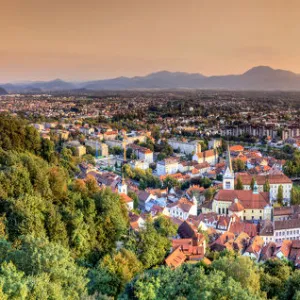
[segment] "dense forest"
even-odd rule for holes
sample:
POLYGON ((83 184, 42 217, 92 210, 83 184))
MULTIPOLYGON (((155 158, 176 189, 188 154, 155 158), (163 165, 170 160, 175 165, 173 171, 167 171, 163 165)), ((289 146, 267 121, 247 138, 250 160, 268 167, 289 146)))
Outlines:
POLYGON ((213 261, 209 266, 199 263, 191 265, 185 265, 175 270, 164 267, 164 260, 170 249, 170 238, 176 234, 177 227, 162 216, 153 220, 149 218, 144 229, 137 232, 130 231, 128 213, 125 205, 117 194, 106 188, 100 189, 94 178, 76 179, 76 162, 69 151, 48 140, 42 140, 35 129, 27 125, 25 121, 2 115, 0 121, 0 299, 172 299, 300 299, 300 271, 295 271, 286 261, 268 261, 261 266, 247 258, 231 252, 210 255, 213 261))

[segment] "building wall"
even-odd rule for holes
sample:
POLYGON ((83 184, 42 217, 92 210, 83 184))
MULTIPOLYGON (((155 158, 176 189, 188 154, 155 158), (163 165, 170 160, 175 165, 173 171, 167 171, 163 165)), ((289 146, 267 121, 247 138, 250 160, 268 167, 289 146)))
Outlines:
POLYGON ((275 242, 281 243, 280 242, 284 241, 282 240, 300 240, 300 227, 297 228, 290 229, 278 230, 274 230, 274 236, 275 242))
MULTIPOLYGON (((250 221, 251 220, 265 220, 267 217, 269 220, 269 216, 264 211, 264 209, 247 209, 238 213, 239 216, 244 220, 250 221)), ((214 200, 213 203, 212 207, 212 211, 220 215, 229 215, 232 213, 229 211, 229 207, 233 203, 229 201, 218 201, 214 200)))
POLYGON ((190 142, 184 142, 171 139, 169 141, 168 139, 168 144, 175 150, 180 149, 181 154, 182 153, 189 154, 200 152, 201 152, 201 146, 199 143, 195 143, 195 141, 188 143, 190 142))
POLYGON ((146 153, 139 151, 138 154, 139 159, 142 160, 143 160, 150 164, 151 163, 153 163, 153 152, 150 153, 146 153))
POLYGON ((80 157, 86 154, 86 148, 84 146, 80 145, 81 146, 77 146, 76 149, 76 156, 79 156, 80 157))
MULTIPOLYGON (((286 183, 282 184, 281 184, 283 188, 283 198, 289 201, 291 200, 291 195, 292 183, 286 183)), ((275 201, 277 200, 278 186, 279 188, 280 184, 270 184, 270 199, 271 201, 275 201)), ((263 192, 263 185, 258 185, 258 190, 259 192, 263 192)), ((244 189, 246 190, 250 190, 250 185, 244 185, 244 189)))
POLYGON ((179 218, 185 220, 188 218, 189 214, 190 213, 185 212, 181 209, 178 207, 173 207, 169 209, 169 213, 171 217, 174 217, 179 218))
POLYGON ((161 175, 174 174, 178 172, 178 162, 170 164, 162 164, 158 163, 157 166, 157 175, 161 175))

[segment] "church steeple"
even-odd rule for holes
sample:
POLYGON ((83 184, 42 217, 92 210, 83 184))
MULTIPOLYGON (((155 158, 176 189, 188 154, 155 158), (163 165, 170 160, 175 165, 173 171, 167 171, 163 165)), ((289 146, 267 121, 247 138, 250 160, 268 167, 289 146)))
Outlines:
POLYGON ((234 190, 234 174, 232 166, 230 151, 229 144, 228 146, 226 164, 226 166, 227 164, 225 172, 223 176, 223 189, 228 190, 234 190))
POLYGON ((234 173, 233 172, 232 163, 231 158, 229 145, 228 143, 227 156, 227 168, 229 168, 230 172, 234 173))
POLYGON ((127 195, 127 185, 125 180, 124 173, 122 175, 122 180, 118 185, 118 193, 120 194, 122 193, 127 195))

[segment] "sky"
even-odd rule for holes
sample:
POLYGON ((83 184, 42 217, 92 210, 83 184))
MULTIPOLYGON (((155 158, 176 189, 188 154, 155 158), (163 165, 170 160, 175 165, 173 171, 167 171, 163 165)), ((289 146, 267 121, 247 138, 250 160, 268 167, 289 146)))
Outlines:
POLYGON ((273 0, 144 0, 1 0, 0 19, 0 82, 10 82, 32 80, 47 80, 58 78, 69 80, 83 80, 142 75, 162 70, 190 72, 208 75, 239 74, 254 66, 267 65, 276 68, 285 69, 300 73, 300 1, 296 0, 281 1, 273 0))

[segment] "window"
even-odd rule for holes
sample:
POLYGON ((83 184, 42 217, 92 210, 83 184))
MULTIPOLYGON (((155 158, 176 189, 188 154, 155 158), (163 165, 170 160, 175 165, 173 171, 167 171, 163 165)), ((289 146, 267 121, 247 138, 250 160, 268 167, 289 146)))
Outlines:
POLYGON ((221 208, 218 208, 218 214, 221 214, 221 208))

